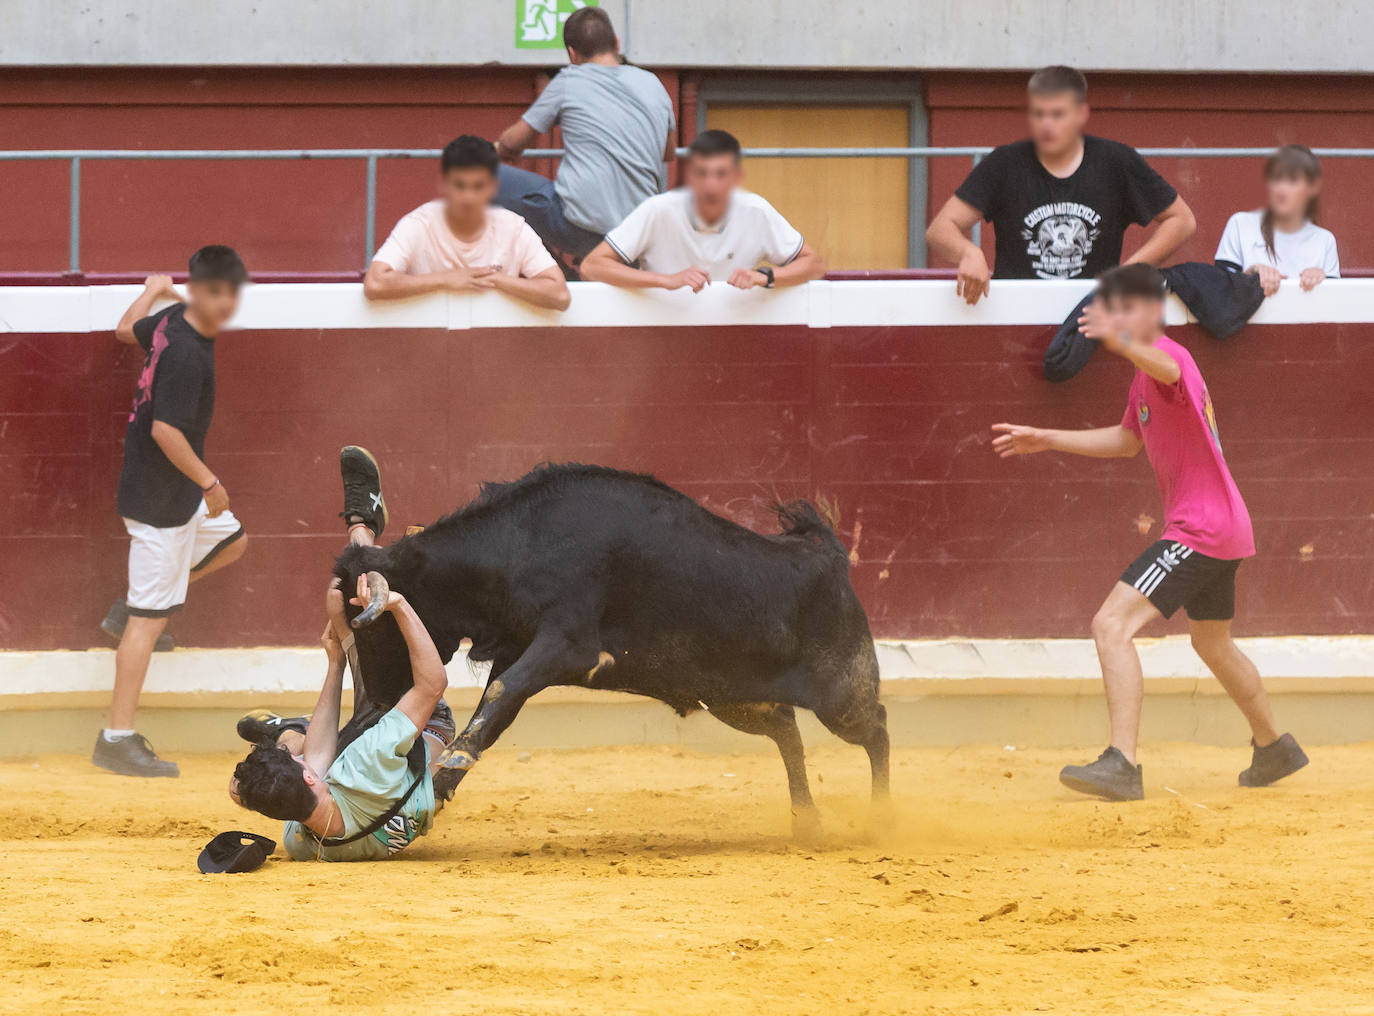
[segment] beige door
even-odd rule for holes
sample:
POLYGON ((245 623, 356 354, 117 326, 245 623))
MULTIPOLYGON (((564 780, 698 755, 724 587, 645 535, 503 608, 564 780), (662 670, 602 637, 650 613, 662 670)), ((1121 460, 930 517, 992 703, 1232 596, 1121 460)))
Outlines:
MULTIPOLYGON (((841 158, 783 159, 751 159, 746 166, 746 186, 769 200, 804 236, 832 269, 887 269, 908 267, 908 160, 897 158, 841 158)), ((899 105, 833 105, 711 104, 707 110, 707 127, 732 132, 744 147, 905 147, 909 142, 909 106, 899 105)))

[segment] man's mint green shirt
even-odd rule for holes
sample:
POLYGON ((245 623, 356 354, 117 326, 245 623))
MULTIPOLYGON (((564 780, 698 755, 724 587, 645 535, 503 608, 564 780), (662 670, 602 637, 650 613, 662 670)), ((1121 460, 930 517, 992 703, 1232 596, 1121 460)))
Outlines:
MULTIPOLYGON (((411 720, 395 707, 339 754, 325 775, 327 786, 344 819, 344 832, 331 834, 332 838, 353 836, 391 808, 410 788, 415 779, 406 757, 419 733, 411 720)), ((435 810, 434 790, 429 767, 429 745, 425 746, 426 765, 419 786, 396 816, 375 833, 343 846, 321 846, 319 840, 299 822, 286 822, 282 839, 287 853, 294 860, 350 861, 387 859, 430 830, 435 810)))

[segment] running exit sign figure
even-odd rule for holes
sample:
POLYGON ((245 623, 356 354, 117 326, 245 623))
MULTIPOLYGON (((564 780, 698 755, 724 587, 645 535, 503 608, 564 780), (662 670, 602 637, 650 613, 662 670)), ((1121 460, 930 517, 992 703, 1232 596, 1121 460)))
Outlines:
POLYGON ((599 5, 599 0, 516 0, 515 36, 517 49, 563 49, 562 32, 563 24, 573 12, 583 7, 599 5))

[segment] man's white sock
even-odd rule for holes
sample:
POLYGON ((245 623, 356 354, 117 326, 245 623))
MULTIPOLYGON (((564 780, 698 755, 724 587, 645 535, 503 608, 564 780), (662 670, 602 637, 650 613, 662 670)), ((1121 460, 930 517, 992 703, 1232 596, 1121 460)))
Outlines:
POLYGON ((131 729, 115 729, 105 728, 102 733, 105 741, 112 743, 135 734, 135 730, 131 729))

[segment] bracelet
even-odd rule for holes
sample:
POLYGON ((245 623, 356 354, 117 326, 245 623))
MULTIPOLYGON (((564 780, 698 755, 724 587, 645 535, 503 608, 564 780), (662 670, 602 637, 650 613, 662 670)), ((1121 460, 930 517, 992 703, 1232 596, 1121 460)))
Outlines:
POLYGON ((209 485, 201 487, 202 492, 206 493, 213 489, 215 486, 219 485, 219 481, 216 477, 209 485))

